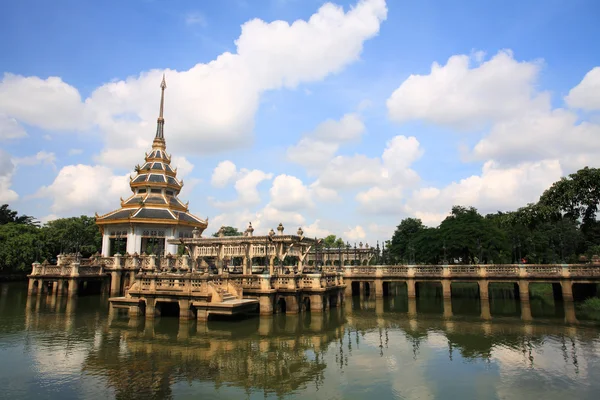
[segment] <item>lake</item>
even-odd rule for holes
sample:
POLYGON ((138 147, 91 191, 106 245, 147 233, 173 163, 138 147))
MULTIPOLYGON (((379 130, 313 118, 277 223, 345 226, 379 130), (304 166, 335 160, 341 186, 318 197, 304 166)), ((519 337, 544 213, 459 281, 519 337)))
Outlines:
POLYGON ((508 298, 491 299, 491 318, 481 318, 478 299, 452 299, 451 313, 446 312, 442 299, 436 296, 419 298, 411 305, 404 293, 399 292, 383 299, 359 297, 348 299, 342 307, 320 314, 279 315, 198 323, 165 317, 147 321, 143 318, 129 320, 126 316, 109 315, 107 298, 99 296, 72 298, 51 296, 27 297, 25 283, 0 284, 0 398, 13 399, 127 399, 144 398, 262 399, 266 398, 333 399, 597 399, 600 392, 600 326, 578 314, 577 324, 566 324, 562 304, 531 299, 532 321, 522 321, 518 300, 508 298))

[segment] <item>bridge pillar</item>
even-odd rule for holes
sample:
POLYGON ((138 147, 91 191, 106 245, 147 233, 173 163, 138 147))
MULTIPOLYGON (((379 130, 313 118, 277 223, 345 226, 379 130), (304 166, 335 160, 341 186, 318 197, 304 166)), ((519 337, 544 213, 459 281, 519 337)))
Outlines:
MULTIPOLYGON (((479 280, 478 283, 480 300, 488 300, 489 298, 489 282, 486 280, 479 280)), ((489 301, 488 303, 488 308, 489 306, 489 301)))
POLYGON ((414 279, 408 279, 406 282, 407 288, 408 298, 415 298, 416 296, 416 284, 414 279))
POLYGON ((384 295, 383 284, 383 280, 381 279, 376 279, 374 283, 375 289, 375 296, 378 297, 383 297, 384 295))
POLYGON ((353 294, 352 291, 352 287, 353 281, 348 279, 346 279, 344 283, 346 284, 344 291, 345 297, 351 299, 353 294))
POLYGON ((77 279, 69 279, 68 282, 68 294, 69 296, 73 296, 77 295, 78 291, 78 283, 77 279))
POLYGON ((563 302, 573 302, 572 282, 568 280, 562 280, 561 283, 562 292, 563 302))
POLYGON ((57 281, 57 295, 60 296, 64 295, 65 289, 65 280, 61 279, 57 281))
POLYGON ((529 288, 529 281, 525 280, 519 280, 518 283, 519 291, 519 295, 521 302, 525 301, 529 302, 530 297, 529 288))
POLYGON ((451 297, 451 281, 448 279, 443 279, 441 282, 442 286, 443 298, 446 299, 450 299, 451 297))
POLYGON ((118 271, 113 271, 111 272, 111 276, 110 295, 113 297, 119 296, 121 293, 120 294, 121 278, 121 273, 118 271))
POLYGON ((180 300, 178 301, 179 307, 179 319, 182 320, 189 320, 194 318, 193 312, 192 311, 190 307, 191 306, 190 301, 190 300, 185 299, 187 300, 180 300))
POLYGON ((30 296, 36 293, 36 290, 37 288, 39 292, 39 286, 36 286, 37 280, 35 279, 29 278, 28 285, 28 296, 30 296))
POLYGON ((520 303, 521 309, 521 319, 524 321, 531 321, 532 319, 531 308, 529 298, 525 300, 521 299, 520 303))
POLYGON ((298 297, 296 296, 287 296, 285 297, 286 305, 286 314, 297 314, 299 310, 298 297))
POLYGON ((310 296, 311 313, 322 313, 323 311, 323 295, 319 294, 315 294, 310 296))
POLYGON ((443 314, 444 318, 450 318, 453 316, 452 303, 451 298, 449 297, 445 297, 443 300, 443 314))
POLYGON ((156 305, 156 300, 152 298, 150 299, 146 299, 145 316, 148 319, 152 319, 156 317, 156 316, 160 316, 160 310, 156 305))
POLYGON ((53 281, 52 286, 52 295, 55 296, 57 295, 58 285, 58 281, 53 281))
POLYGON ((408 315, 413 317, 416 316, 417 312, 417 310, 416 297, 412 296, 414 297, 408 297, 408 315))
MULTIPOLYGON (((273 314, 274 309, 273 308, 273 296, 269 295, 263 295, 259 296, 259 314, 262 315, 269 315, 273 314)), ((311 301, 312 303, 312 298, 311 301)))
POLYGON ((481 313, 480 315, 481 319, 485 320, 489 320, 491 319, 491 315, 489 298, 487 297, 485 298, 481 297, 480 300, 480 305, 481 313))
POLYGON ((572 301, 565 301, 563 302, 565 318, 565 322, 569 324, 577 324, 578 322, 576 317, 575 310, 574 302, 572 301))

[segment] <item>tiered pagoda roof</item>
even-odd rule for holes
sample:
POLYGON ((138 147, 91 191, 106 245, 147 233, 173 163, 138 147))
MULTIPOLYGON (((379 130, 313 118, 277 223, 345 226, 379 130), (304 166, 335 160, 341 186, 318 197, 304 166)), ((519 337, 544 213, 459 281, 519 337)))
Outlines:
POLYGON ((96 214, 96 222, 99 226, 127 223, 182 225, 196 227, 202 232, 207 226, 207 221, 197 217, 189 212, 187 203, 183 203, 178 197, 183 185, 183 180, 177 179, 177 169, 170 166, 171 157, 166 151, 166 143, 164 137, 164 120, 163 116, 165 81, 164 75, 161 85, 161 96, 160 111, 157 123, 157 130, 150 153, 146 153, 143 164, 135 167, 136 176, 130 178, 130 187, 133 193, 130 197, 125 200, 121 199, 121 208, 101 216, 96 214))

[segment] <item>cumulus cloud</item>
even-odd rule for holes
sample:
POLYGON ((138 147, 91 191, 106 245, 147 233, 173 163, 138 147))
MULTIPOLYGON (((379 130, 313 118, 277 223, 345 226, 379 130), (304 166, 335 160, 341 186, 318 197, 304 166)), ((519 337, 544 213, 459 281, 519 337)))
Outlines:
POLYGON ((0 113, 24 123, 46 129, 60 131, 70 131, 84 129, 89 125, 88 113, 77 89, 66 83, 60 77, 51 77, 44 79, 35 76, 29 77, 5 73, 0 84, 0 113))
POLYGON ((146 71, 126 79, 113 81, 96 88, 84 102, 77 89, 56 76, 45 79, 5 74, 0 87, 0 112, 20 122, 52 130, 81 130, 95 124, 102 130, 105 146, 95 161, 108 166, 132 167, 136 162, 139 151, 147 150, 151 142, 158 112, 159 86, 162 74, 166 73, 168 86, 165 107, 165 133, 170 149, 178 154, 205 154, 249 145, 252 141, 254 117, 259 105, 260 97, 265 91, 283 88, 296 88, 300 83, 317 81, 339 71, 359 58, 365 41, 375 36, 387 14, 385 0, 361 0, 345 13, 342 7, 329 3, 325 4, 306 21, 300 20, 290 23, 283 21, 266 22, 255 18, 242 25, 234 53, 225 52, 206 64, 200 63, 185 71, 165 70, 146 71))
POLYGON ((583 79, 578 85, 571 89, 565 100, 570 107, 583 109, 586 110, 600 110, 600 67, 595 67, 587 73, 583 79))
POLYGON ((531 113, 525 116, 498 123, 492 127, 489 133, 474 146, 472 156, 478 160, 487 160, 492 159, 508 165, 517 165, 522 162, 531 162, 551 159, 558 160, 565 164, 569 172, 587 165, 593 166, 598 165, 598 154, 600 154, 600 125, 588 122, 578 122, 578 117, 575 113, 562 109, 556 109, 545 112, 531 113))
POLYGON ((0 203, 10 203, 18 200, 19 196, 15 191, 10 189, 12 182, 12 178, 15 171, 15 166, 11 159, 11 155, 2 149, 0 149, 0 203))
POLYGON ((52 203, 49 210, 58 215, 71 215, 105 213, 119 207, 118 197, 128 197, 131 193, 129 186, 129 175, 115 176, 110 168, 103 166, 92 166, 79 164, 66 166, 61 169, 52 184, 40 188, 34 197, 43 197, 51 199, 52 203))
POLYGON ((314 206, 312 199, 310 189, 304 185, 302 181, 296 177, 283 174, 277 176, 274 180, 270 190, 271 204, 273 207, 283 211, 288 211, 299 210, 314 206))
POLYGON ((481 55, 457 55, 450 57, 445 66, 434 63, 429 75, 412 75, 395 90, 387 101, 389 117, 397 122, 419 119, 432 123, 460 129, 476 129, 484 127, 491 121, 497 121, 517 116, 534 108, 546 109, 551 97, 546 93, 537 93, 535 86, 540 66, 540 62, 520 62, 515 60, 511 51, 501 51, 489 60, 481 63, 481 55))
POLYGON ((40 151, 34 155, 14 159, 15 166, 32 166, 41 164, 44 165, 49 165, 56 169, 55 161, 56 163, 56 155, 52 152, 40 151))
POLYGON ((237 169, 235 164, 228 160, 226 160, 219 163, 215 168, 213 172, 211 180, 211 184, 215 187, 221 188, 224 187, 232 181, 237 175, 237 169))
POLYGON ((230 161, 226 160, 218 164, 213 173, 211 181, 214 187, 223 187, 235 180, 234 187, 238 197, 234 200, 228 201, 217 201, 212 198, 209 199, 215 207, 228 209, 259 204, 261 200, 258 189, 258 185, 262 182, 273 178, 273 174, 264 172, 260 170, 250 170, 242 168, 238 171, 236 166, 230 161))
POLYGON ((526 163, 513 167, 503 167, 493 161, 489 161, 484 164, 481 175, 473 175, 450 184, 440 189, 432 187, 421 188, 414 191, 406 203, 404 212, 422 219, 426 225, 436 226, 445 218, 453 205, 475 206, 482 214, 513 210, 528 203, 537 201, 542 192, 563 175, 560 163, 556 160, 531 163, 526 163))
POLYGON ((25 129, 20 125, 16 119, 9 116, 0 112, 0 140, 6 140, 22 138, 27 136, 25 129))
POLYGON ((321 170, 325 164, 332 159, 338 150, 341 144, 359 139, 365 130, 365 126, 359 115, 351 113, 345 115, 338 121, 331 119, 326 120, 317 126, 314 131, 305 134, 296 145, 290 146, 287 151, 287 157, 289 161, 302 165, 311 173, 321 170))
POLYGON ((367 237, 366 233, 363 227, 359 225, 355 225, 357 226, 351 227, 346 231, 343 233, 342 237, 348 240, 352 240, 354 241, 363 239, 367 237))

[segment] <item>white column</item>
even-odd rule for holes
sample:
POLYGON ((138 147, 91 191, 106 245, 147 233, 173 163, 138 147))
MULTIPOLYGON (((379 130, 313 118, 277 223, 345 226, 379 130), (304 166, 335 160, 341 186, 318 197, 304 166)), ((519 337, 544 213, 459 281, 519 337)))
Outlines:
POLYGON ((139 254, 141 254, 142 239, 143 228, 139 226, 137 228, 136 226, 134 230, 135 234, 135 251, 139 254))
MULTIPOLYGON (((127 233, 128 231, 127 237, 126 252, 130 254, 132 254, 137 251, 136 250, 136 233, 134 229, 128 228, 127 233)), ((139 250, 138 253, 139 255, 139 250)))
POLYGON ((109 237, 107 229, 105 229, 102 240, 102 256, 105 257, 109 257, 110 255, 110 237, 109 237))
POLYGON ((168 240, 177 238, 176 237, 177 230, 174 226, 172 229, 166 230, 166 232, 170 232, 172 236, 167 236, 165 239, 165 254, 170 253, 176 256, 178 248, 177 244, 170 244, 169 245, 168 240))

